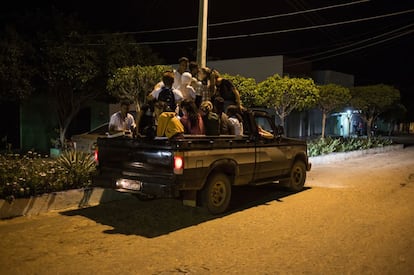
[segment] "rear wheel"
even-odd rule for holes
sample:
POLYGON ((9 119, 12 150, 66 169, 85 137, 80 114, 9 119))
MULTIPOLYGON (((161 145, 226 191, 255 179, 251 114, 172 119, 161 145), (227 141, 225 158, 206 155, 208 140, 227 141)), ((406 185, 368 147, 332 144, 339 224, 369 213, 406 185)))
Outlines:
POLYGON ((208 211, 213 214, 218 214, 222 213, 226 211, 229 205, 231 196, 231 186, 230 179, 224 174, 214 174, 210 176, 207 182, 202 191, 201 197, 202 201, 202 205, 207 208, 208 211))
POLYGON ((306 179, 306 166, 304 162, 302 161, 296 161, 293 165, 290 173, 290 177, 286 184, 289 189, 296 192, 300 191, 303 189, 306 179))

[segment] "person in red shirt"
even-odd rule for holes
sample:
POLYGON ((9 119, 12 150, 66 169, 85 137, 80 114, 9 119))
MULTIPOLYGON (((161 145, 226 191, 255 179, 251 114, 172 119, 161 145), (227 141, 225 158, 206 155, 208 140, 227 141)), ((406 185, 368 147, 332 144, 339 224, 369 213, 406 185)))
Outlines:
POLYGON ((205 131, 203 121, 201 116, 199 113, 194 101, 190 100, 183 100, 181 103, 181 109, 183 113, 183 115, 180 120, 184 127, 184 133, 187 134, 191 134, 198 135, 205 134, 205 131))

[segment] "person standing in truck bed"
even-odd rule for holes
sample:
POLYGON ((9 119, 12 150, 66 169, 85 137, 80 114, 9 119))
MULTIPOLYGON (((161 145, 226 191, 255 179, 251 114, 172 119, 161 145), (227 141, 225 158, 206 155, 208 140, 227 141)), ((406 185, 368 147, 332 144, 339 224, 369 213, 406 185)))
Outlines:
POLYGON ((240 108, 241 106, 240 95, 238 91, 231 81, 222 77, 221 77, 220 73, 216 70, 212 70, 211 75, 211 80, 210 89, 214 90, 214 94, 213 92, 212 98, 219 96, 223 98, 224 100, 224 107, 226 110, 229 105, 235 105, 239 107, 240 108))
POLYGON ((153 100, 166 102, 169 106, 171 110, 175 110, 178 103, 182 101, 183 97, 182 92, 177 89, 173 88, 174 78, 174 73, 170 71, 168 71, 163 73, 162 80, 163 84, 164 82, 164 86, 163 86, 157 90, 152 91, 148 97, 149 100, 153 100))

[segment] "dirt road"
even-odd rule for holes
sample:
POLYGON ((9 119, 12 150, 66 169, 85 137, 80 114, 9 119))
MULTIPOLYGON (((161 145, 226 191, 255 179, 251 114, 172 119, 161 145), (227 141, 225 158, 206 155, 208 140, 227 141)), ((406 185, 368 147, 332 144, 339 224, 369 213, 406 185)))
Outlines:
POLYGON ((296 274, 300 273, 325 274, 414 274, 414 146, 403 150, 363 157, 343 163, 316 166, 308 175, 307 187, 304 191, 294 194, 273 186, 235 189, 231 212, 221 216, 211 216, 201 210, 182 206, 179 201, 164 200, 141 202, 134 199, 110 203, 90 208, 0 221, 0 274, 236 274, 296 274))

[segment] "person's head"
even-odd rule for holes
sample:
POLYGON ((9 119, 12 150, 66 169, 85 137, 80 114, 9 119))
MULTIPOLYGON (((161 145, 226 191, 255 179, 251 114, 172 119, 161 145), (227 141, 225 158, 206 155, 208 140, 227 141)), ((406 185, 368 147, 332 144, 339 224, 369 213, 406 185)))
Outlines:
POLYGON ((187 70, 188 68, 189 63, 189 59, 186 57, 181 57, 180 59, 179 57, 178 64, 179 62, 178 67, 177 71, 181 73, 181 74, 187 70))
POLYGON ((191 81, 192 81, 192 77, 191 73, 187 72, 184 72, 181 77, 181 84, 185 86, 190 85, 191 81))
POLYGON ((165 73, 164 71, 162 78, 162 82, 163 82, 165 87, 170 88, 171 88, 174 82, 174 73, 170 71, 166 71, 165 73))
POLYGON ((180 105, 181 108, 185 114, 192 113, 197 113, 197 107, 193 100, 186 99, 182 101, 180 105))
POLYGON ((211 74, 211 70, 207 67, 202 67, 199 71, 198 75, 198 79, 202 81, 205 80, 209 79, 211 74))
POLYGON ((122 100, 124 101, 121 101, 120 106, 120 111, 122 115, 126 116, 127 112, 128 113, 130 105, 130 101, 126 100, 122 100))
POLYGON ((229 105, 227 108, 226 113, 228 116, 229 117, 235 117, 240 121, 238 122, 242 122, 242 118, 241 114, 240 109, 238 106, 234 105, 229 105))
POLYGON ((199 67, 197 63, 198 62, 192 61, 189 64, 189 70, 191 74, 193 77, 197 77, 199 71, 199 67))
POLYGON ((198 124, 198 116, 199 116, 197 107, 194 101, 186 99, 181 102, 180 106, 183 112, 183 114, 187 116, 188 117, 191 124, 191 125, 195 125, 198 124))
POLYGON ((213 104, 209 101, 203 101, 200 106, 200 110, 205 114, 209 114, 213 109, 213 104))
POLYGON ((154 104, 155 104, 154 100, 150 100, 152 101, 148 101, 148 103, 143 104, 141 107, 141 113, 144 115, 148 116, 152 116, 152 114, 154 111, 154 104))

